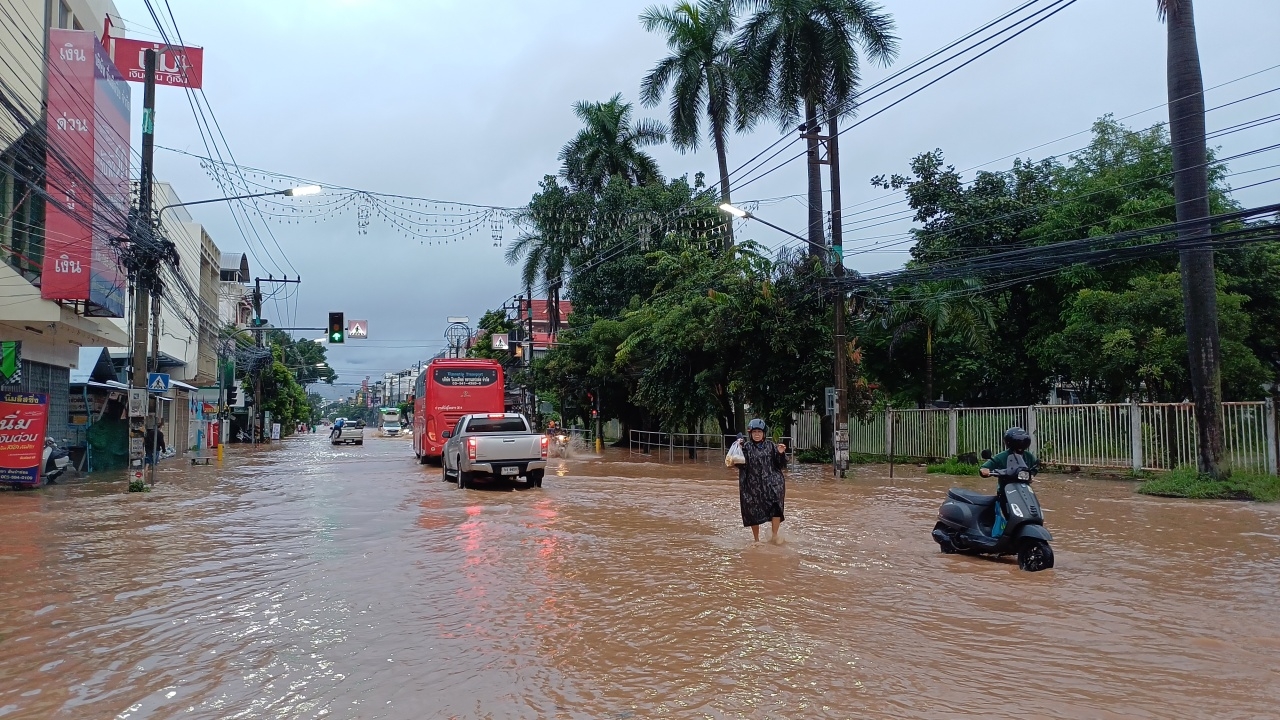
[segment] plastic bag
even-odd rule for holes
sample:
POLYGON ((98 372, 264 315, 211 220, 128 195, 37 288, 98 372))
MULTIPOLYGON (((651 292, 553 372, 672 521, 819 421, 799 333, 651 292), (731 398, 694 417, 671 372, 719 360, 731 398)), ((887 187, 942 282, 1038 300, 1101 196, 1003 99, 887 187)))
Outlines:
POLYGON ((746 459, 742 449, 740 441, 735 441, 731 446, 725 458, 725 463, 726 467, 732 467, 736 465, 741 465, 746 463, 746 459))

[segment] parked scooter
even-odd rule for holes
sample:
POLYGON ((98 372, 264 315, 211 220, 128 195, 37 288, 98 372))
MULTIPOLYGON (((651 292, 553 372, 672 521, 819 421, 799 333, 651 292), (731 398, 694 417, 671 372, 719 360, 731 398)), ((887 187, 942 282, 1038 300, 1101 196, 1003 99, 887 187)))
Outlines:
POLYGON ((65 473, 70 464, 69 453, 57 445, 55 441, 46 437, 43 452, 43 471, 44 481, 48 483, 55 483, 58 478, 65 473))
MULTIPOLYGON (((940 510, 932 535, 943 553, 984 554, 1002 556, 1017 554, 1020 569, 1033 572, 1053 568, 1054 558, 1050 543, 1052 536, 1044 527, 1041 507, 1030 484, 1039 467, 1028 467, 1020 454, 1009 453, 1006 469, 990 471, 998 483, 997 495, 986 495, 959 488, 951 488, 940 510)), ((983 450, 983 460, 992 459, 991 451, 983 450)))

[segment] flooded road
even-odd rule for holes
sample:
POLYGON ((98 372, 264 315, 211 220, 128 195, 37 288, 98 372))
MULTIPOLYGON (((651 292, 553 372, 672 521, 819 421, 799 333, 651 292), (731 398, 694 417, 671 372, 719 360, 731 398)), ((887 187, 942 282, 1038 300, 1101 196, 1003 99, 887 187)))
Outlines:
POLYGON ((163 467, 155 493, 128 495, 121 484, 82 485, 0 495, 0 718, 937 718, 1275 718, 1280 704, 1280 507, 1222 503, 1194 504, 1133 496, 1131 483, 1045 476, 1038 488, 1055 541, 1056 569, 1036 574, 1020 572, 1014 562, 941 555, 928 535, 950 479, 909 473, 891 481, 880 467, 861 469, 853 481, 829 481, 826 467, 792 468, 783 545, 754 544, 739 520, 735 474, 717 465, 630 463, 625 454, 566 462, 538 491, 456 490, 436 469, 417 465, 407 440, 370 438, 363 447, 333 448, 318 435, 259 452, 235 450, 224 468, 163 467))

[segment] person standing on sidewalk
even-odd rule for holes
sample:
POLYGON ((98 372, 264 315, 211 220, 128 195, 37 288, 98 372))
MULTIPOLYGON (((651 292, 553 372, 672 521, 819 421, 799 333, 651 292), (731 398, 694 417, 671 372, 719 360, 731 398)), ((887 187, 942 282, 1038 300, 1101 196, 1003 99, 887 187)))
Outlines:
POLYGON ((748 426, 748 437, 738 440, 746 460, 744 464, 738 465, 740 498, 743 527, 751 527, 755 543, 759 541, 760 524, 770 523, 772 532, 770 542, 778 543, 780 524, 784 520, 785 488, 785 478, 782 471, 787 463, 786 444, 776 444, 766 438, 767 425, 759 418, 752 420, 748 426))

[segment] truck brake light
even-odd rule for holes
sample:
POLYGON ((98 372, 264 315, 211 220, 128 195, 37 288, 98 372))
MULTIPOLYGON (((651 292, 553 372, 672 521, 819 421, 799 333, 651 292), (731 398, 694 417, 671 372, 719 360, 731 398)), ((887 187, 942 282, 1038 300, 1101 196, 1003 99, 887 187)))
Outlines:
POLYGON ((541 457, 544 459, 548 458, 549 440, 548 436, 544 435, 541 438, 541 457))
POLYGON ((505 418, 505 414, 501 413, 490 413, 487 417, 491 419, 501 419, 505 418))
POLYGON ((468 456, 469 460, 474 461, 477 459, 477 439, 473 437, 468 439, 467 445, 468 449, 468 456))

